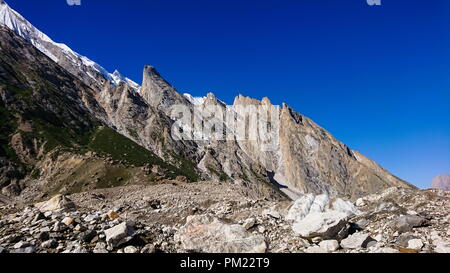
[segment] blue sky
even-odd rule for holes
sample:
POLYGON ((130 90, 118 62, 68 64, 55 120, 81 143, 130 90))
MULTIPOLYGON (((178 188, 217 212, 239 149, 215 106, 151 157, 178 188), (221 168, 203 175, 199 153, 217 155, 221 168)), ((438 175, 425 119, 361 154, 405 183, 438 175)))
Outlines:
POLYGON ((117 69, 140 84, 144 64, 151 64, 180 91, 199 96, 211 91, 229 104, 238 93, 258 98, 267 96, 276 104, 287 103, 301 113, 311 118, 352 148, 372 158, 394 174, 420 187, 428 187, 433 177, 443 173, 450 173, 450 0, 382 0, 382 6, 368 6, 365 0, 291 0, 287 1, 247 0, 236 1, 210 0, 132 0, 124 1, 102 0, 81 0, 81 6, 68 6, 65 0, 7 0, 8 4, 56 41, 65 43, 78 52, 89 57, 111 71, 117 69))

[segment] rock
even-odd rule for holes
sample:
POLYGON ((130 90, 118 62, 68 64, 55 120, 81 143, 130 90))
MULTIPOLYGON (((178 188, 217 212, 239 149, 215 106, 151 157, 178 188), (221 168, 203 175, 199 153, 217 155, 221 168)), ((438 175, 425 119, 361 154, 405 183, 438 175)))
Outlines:
POLYGON ((213 217, 205 215, 196 215, 187 217, 187 223, 174 235, 174 240, 179 243, 184 251, 193 252, 216 253, 266 253, 267 246, 264 237, 260 235, 254 235, 246 231, 244 227, 240 225, 232 225, 226 224, 213 217))
POLYGON ((38 238, 40 241, 45 241, 49 239, 49 233, 46 231, 39 233, 38 238))
POLYGON ((358 198, 355 203, 356 206, 359 207, 365 206, 366 204, 363 198, 358 198))
POLYGON ((131 254, 138 253, 138 249, 136 247, 132 246, 128 246, 124 248, 123 251, 125 253, 131 254))
POLYGON ((246 219, 243 224, 243 227, 247 230, 248 230, 253 227, 256 223, 256 219, 254 218, 248 218, 250 219, 246 219))
POLYGON ((327 251, 322 248, 318 246, 312 246, 307 248, 303 251, 306 253, 327 253, 327 251))
POLYGON ((293 231, 303 237, 307 238, 320 237, 325 240, 330 239, 340 239, 345 237, 347 229, 347 213, 330 211, 329 212, 317 213, 312 213, 308 214, 305 218, 300 221, 293 224, 293 231))
POLYGON ((74 204, 71 200, 66 197, 62 195, 57 195, 50 199, 50 200, 35 204, 35 208, 36 206, 41 212, 54 211, 62 211, 71 210, 75 208, 74 204))
POLYGON ((73 224, 75 220, 73 218, 69 217, 65 217, 61 222, 67 226, 69 226, 73 224))
POLYGON ((424 245, 421 239, 413 239, 408 241, 408 248, 411 249, 418 250, 420 251, 424 245))
POLYGON ((88 243, 92 241, 92 239, 94 239, 97 234, 98 233, 94 230, 89 230, 84 232, 79 235, 80 240, 86 243, 88 243))
POLYGON ((272 208, 273 209, 268 209, 264 210, 262 214, 266 216, 268 216, 272 217, 276 219, 280 219, 281 217, 280 213, 276 211, 272 208))
POLYGON ((154 244, 149 244, 145 245, 141 250, 141 253, 155 253, 156 251, 154 244))
POLYGON ((400 233, 406 232, 411 230, 416 227, 420 227, 426 225, 424 224, 428 224, 426 219, 419 216, 413 215, 402 215, 404 216, 400 216, 391 223, 392 228, 400 233))
POLYGON ((327 252, 329 253, 338 250, 340 246, 338 241, 336 240, 324 240, 319 243, 320 248, 321 248, 327 252))
POLYGON ((434 252, 439 253, 450 253, 450 242, 446 241, 441 238, 440 239, 434 240, 433 241, 434 246, 435 244, 434 252))
POLYGON ((56 248, 57 244, 56 240, 52 239, 50 240, 44 241, 41 245, 41 247, 45 249, 52 248, 56 248))
POLYGON ((93 253, 110 253, 106 250, 106 246, 107 247, 105 243, 101 242, 97 243, 93 250, 93 253))
POLYGON ((36 249, 32 246, 28 246, 28 247, 17 249, 12 252, 15 253, 20 253, 27 254, 31 254, 36 252, 36 249))
POLYGON ((119 246, 124 243, 125 243, 132 239, 132 236, 134 232, 132 225, 126 222, 122 222, 122 223, 115 226, 107 230, 105 230, 106 240, 109 246, 114 248, 119 246))
POLYGON ((351 249, 366 248, 371 241, 376 241, 373 239, 367 234, 360 232, 358 232, 351 235, 347 238, 341 241, 341 244, 342 248, 347 249, 351 249))
POLYGON ((19 242, 15 244, 14 244, 13 248, 16 249, 25 248, 31 245, 27 242, 19 241, 21 242, 19 242))
POLYGON ((155 209, 159 209, 163 208, 161 206, 161 202, 158 200, 152 200, 148 202, 148 203, 151 208, 157 210, 155 209))
POLYGON ((418 239, 417 238, 417 237, 413 235, 409 234, 402 234, 396 238, 395 243, 398 247, 407 248, 408 248, 408 244, 410 240, 418 239))
POLYGON ((365 229, 368 223, 367 219, 363 218, 359 220, 354 224, 356 224, 358 228, 362 230, 365 229))
POLYGON ((37 221, 46 219, 45 215, 41 212, 38 212, 35 217, 34 216, 33 222, 37 222, 37 221))
POLYGON ((113 220, 119 218, 120 216, 117 212, 113 211, 109 211, 106 215, 109 219, 113 220))
POLYGON ((400 251, 396 249, 388 247, 384 248, 382 248, 378 251, 381 253, 387 253, 385 254, 394 253, 399 253, 400 251))

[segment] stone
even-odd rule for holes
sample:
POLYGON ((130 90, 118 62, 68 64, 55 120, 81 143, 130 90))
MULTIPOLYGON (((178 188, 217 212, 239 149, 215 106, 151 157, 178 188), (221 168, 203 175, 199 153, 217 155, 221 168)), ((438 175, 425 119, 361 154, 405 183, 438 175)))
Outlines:
POLYGON ((13 248, 16 249, 25 248, 31 245, 27 242, 21 241, 19 242, 15 244, 14 244, 13 248))
POLYGON ((36 252, 36 249, 32 246, 28 246, 28 247, 17 249, 12 252, 15 253, 20 253, 27 254, 31 254, 36 252))
POLYGON ((400 251, 396 249, 388 247, 384 248, 382 248, 378 251, 381 253, 387 253, 385 254, 394 253, 399 253, 400 251))
POLYGON ((86 243, 88 243, 90 242, 96 237, 97 233, 95 230, 87 230, 89 231, 82 232, 79 236, 80 240, 86 243))
POLYGON ((74 209, 75 207, 74 203, 68 198, 62 195, 57 195, 47 201, 42 202, 35 204, 35 208, 36 206, 41 212, 54 211, 65 211, 74 209))
POLYGON ((69 226, 73 224, 75 220, 73 218, 69 217, 65 217, 61 222, 67 226, 69 226))
POLYGON ((336 240, 324 240, 319 243, 319 246, 324 250, 329 253, 329 252, 333 252, 339 249, 340 246, 338 241, 336 240))
POLYGON ((57 247, 57 243, 56 240, 52 239, 45 241, 41 244, 41 247, 46 249, 51 248, 55 248, 57 247))
POLYGON ((342 212, 327 211, 329 212, 317 213, 317 212, 308 214, 305 218, 293 224, 293 231, 303 237, 307 238, 320 237, 325 240, 330 239, 339 239, 344 236, 347 225, 347 214, 342 212))
POLYGON ((327 253, 327 251, 322 248, 318 246, 312 246, 307 248, 303 251, 306 253, 327 253))
POLYGON ((148 203, 151 208, 155 210, 160 209, 162 208, 161 203, 159 200, 150 200, 148 203))
POLYGON ((421 250, 424 245, 421 239, 413 239, 408 241, 408 248, 411 249, 417 250, 421 250))
POLYGON ((120 216, 117 212, 113 211, 109 211, 106 215, 109 219, 113 220, 119 218, 120 216))
POLYGON ((46 219, 45 215, 41 212, 38 212, 35 217, 34 216, 33 222, 36 222, 40 220, 44 220, 46 219))
POLYGON ((123 251, 125 253, 131 254, 138 253, 138 249, 136 247, 132 246, 128 246, 124 248, 123 251))
POLYGON ((100 242, 96 244, 93 250, 93 253, 109 253, 106 249, 107 246, 106 243, 100 242))
POLYGON ((262 214, 268 216, 272 217, 276 219, 280 219, 281 217, 280 213, 276 211, 273 209, 267 209, 265 210, 264 210, 262 214))
POLYGON ((40 232, 38 236, 38 239, 42 241, 45 241, 49 239, 49 237, 50 237, 48 232, 46 231, 42 232, 40 232))
POLYGON ((446 241, 442 239, 436 239, 438 240, 433 240, 433 244, 435 245, 434 252, 439 253, 450 253, 450 242, 446 241))
POLYGON ((109 229, 105 230, 106 240, 108 244, 108 246, 110 246, 114 248, 119 246, 122 244, 127 242, 132 239, 133 234, 134 230, 132 225, 126 222, 122 222, 122 223, 115 226, 109 229))
POLYGON ((188 216, 187 219, 186 224, 178 230, 174 237, 175 242, 179 243, 184 251, 192 252, 215 253, 265 253, 267 249, 267 245, 264 236, 251 234, 241 225, 235 225, 226 224, 213 217, 205 215, 195 215, 193 216, 188 216))
POLYGON ((368 247, 369 242, 374 241, 376 241, 367 234, 361 232, 357 232, 342 240, 341 243, 342 248, 347 249, 353 249, 364 248, 368 247))
POLYGON ((256 219, 254 218, 249 218, 245 220, 243 224, 243 227, 247 230, 251 229, 256 223, 256 219))
POLYGON ((141 253, 155 253, 156 251, 154 244, 149 244, 145 245, 141 250, 141 253))
POLYGON ((425 225, 426 223, 427 225, 427 221, 425 218, 415 215, 402 215, 404 216, 400 216, 394 220, 391 224, 392 228, 400 233, 406 232, 411 230, 416 227, 420 227, 425 225))

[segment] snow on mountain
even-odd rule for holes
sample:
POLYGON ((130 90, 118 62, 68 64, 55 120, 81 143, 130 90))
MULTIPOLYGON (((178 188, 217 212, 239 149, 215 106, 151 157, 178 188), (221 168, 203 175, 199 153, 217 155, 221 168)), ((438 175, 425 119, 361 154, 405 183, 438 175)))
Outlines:
POLYGON ((206 98, 207 97, 194 97, 190 94, 188 93, 184 93, 183 96, 186 97, 189 101, 190 102, 194 105, 201 105, 205 102, 206 98))
POLYGON ((80 77, 80 73, 86 75, 99 85, 103 84, 102 78, 116 85, 123 81, 133 88, 137 90, 141 87, 137 83, 123 76, 116 70, 117 73, 110 73, 101 66, 88 58, 77 53, 64 44, 55 42, 45 34, 39 30, 17 12, 9 7, 3 0, 0 0, 0 24, 5 26, 12 30, 32 44, 51 59, 64 67, 70 72, 80 77), (101 78, 97 77, 98 74, 101 78))

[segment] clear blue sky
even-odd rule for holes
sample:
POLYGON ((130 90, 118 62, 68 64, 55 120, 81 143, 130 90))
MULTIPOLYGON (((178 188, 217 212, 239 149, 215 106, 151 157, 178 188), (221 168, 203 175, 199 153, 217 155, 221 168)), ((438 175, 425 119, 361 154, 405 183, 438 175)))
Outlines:
POLYGON ((66 43, 76 51, 89 57, 111 71, 117 68, 125 75, 140 83, 143 65, 153 64, 179 91, 201 96, 210 90, 229 104, 239 92, 259 99, 266 95, 276 104, 286 102, 298 111, 311 118, 351 147, 374 159, 396 175, 420 187, 427 187, 435 175, 450 172, 450 0, 382 0, 382 6, 368 6, 365 0, 294 0, 286 1, 161 0, 130 0, 124 1, 102 0, 81 0, 82 5, 77 7, 68 6, 65 0, 6 0, 10 5, 56 41, 66 43))

